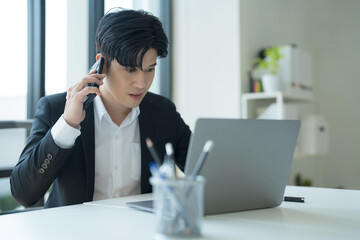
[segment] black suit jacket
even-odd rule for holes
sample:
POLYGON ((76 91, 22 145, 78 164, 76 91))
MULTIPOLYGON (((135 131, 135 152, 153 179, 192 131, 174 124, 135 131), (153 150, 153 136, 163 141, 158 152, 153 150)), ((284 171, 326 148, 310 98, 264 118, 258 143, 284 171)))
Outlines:
MULTIPOLYGON (((50 195, 44 207, 51 207, 77 204, 92 200, 94 191, 95 165, 94 112, 92 103, 86 110, 86 116, 81 125, 81 134, 77 139, 74 146, 69 149, 62 149, 56 145, 50 132, 51 128, 56 122, 64 111, 66 93, 43 97, 39 100, 38 107, 27 143, 10 177, 11 190, 15 199, 24 206, 31 206, 44 196, 51 186, 50 195)), ((164 147, 167 142, 171 142, 174 148, 177 165, 182 169, 184 168, 191 131, 177 112, 175 106, 170 100, 155 94, 147 93, 140 105, 139 123, 141 146, 141 193, 148 193, 153 191, 148 179, 151 175, 148 166, 153 160, 146 146, 145 138, 149 137, 154 143, 160 156, 163 156, 165 152, 164 147)))

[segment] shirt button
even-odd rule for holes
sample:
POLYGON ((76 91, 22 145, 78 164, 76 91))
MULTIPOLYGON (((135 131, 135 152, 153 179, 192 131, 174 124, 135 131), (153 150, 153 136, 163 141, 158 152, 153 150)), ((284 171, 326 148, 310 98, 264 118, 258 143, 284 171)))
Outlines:
POLYGON ((118 168, 118 165, 115 165, 115 170, 118 170, 119 166, 118 168))
POLYGON ((46 158, 44 161, 45 164, 50 164, 50 160, 46 158))
POLYGON ((41 174, 42 174, 46 171, 42 168, 41 168, 37 171, 41 174))
POLYGON ((47 154, 47 158, 50 160, 54 159, 53 158, 53 155, 51 154, 47 154))
POLYGON ((118 140, 119 138, 119 136, 114 136, 116 137, 114 138, 118 140))
POLYGON ((47 169, 48 165, 44 163, 44 164, 41 165, 43 169, 47 169))

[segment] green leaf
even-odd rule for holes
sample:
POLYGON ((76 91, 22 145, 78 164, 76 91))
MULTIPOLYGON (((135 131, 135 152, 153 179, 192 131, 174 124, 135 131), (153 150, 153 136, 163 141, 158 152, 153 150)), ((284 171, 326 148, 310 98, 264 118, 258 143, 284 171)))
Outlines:
POLYGON ((276 74, 279 67, 279 63, 278 62, 283 56, 280 52, 282 48, 282 47, 273 46, 265 49, 265 57, 264 59, 258 58, 254 59, 254 62, 257 63, 259 68, 261 68, 266 69, 269 73, 274 74, 276 74))

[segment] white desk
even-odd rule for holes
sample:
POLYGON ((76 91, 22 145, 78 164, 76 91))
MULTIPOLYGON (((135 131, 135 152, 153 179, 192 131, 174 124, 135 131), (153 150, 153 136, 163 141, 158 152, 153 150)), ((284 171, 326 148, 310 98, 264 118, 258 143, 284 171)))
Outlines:
MULTIPOLYGON (((202 239, 219 239, 223 240, 232 239, 344 239, 360 239, 360 191, 317 188, 291 187, 287 186, 285 196, 300 196, 305 197, 305 203, 283 202, 279 207, 267 209, 208 216, 204 218, 202 239)), ((0 236, 2 240, 7 239, 116 239, 135 240, 153 239, 155 215, 125 207, 127 201, 150 199, 150 194, 100 201, 77 205, 0 216, 0 236)))

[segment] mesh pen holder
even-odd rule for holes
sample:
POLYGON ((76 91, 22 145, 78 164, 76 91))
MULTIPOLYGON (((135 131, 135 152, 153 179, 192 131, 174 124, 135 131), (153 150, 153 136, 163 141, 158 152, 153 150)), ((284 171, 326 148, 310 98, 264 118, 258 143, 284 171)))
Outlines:
POLYGON ((153 186, 153 190, 155 202, 156 224, 156 236, 158 239, 171 238, 186 238, 199 237, 201 234, 201 227, 204 214, 204 192, 205 178, 201 176, 198 176, 194 179, 189 178, 171 179, 165 179, 154 177, 150 177, 150 182, 153 186))

